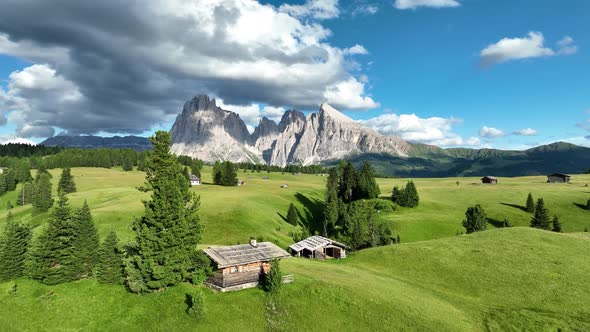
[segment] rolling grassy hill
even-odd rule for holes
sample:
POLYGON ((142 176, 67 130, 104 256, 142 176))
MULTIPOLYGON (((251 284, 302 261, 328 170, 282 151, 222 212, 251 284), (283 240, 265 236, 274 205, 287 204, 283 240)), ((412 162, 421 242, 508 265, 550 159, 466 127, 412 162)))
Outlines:
MULTIPOLYGON (((208 313, 204 321, 195 321, 184 314, 184 295, 196 286, 183 284, 158 293, 143 295, 130 294, 121 286, 100 285, 91 279, 54 286, 46 286, 30 280, 19 280, 17 295, 8 294, 13 282, 0 283, 0 330, 228 330, 238 328, 246 330, 357 330, 361 327, 374 330, 418 330, 455 331, 491 330, 590 330, 590 292, 590 233, 582 233, 585 226, 590 227, 590 212, 577 207, 590 197, 590 175, 575 175, 571 184, 547 184, 544 177, 501 178, 497 186, 480 185, 477 178, 414 179, 421 196, 421 205, 414 209, 401 208, 392 214, 379 215, 400 233, 402 244, 360 251, 341 261, 320 262, 293 258, 282 262, 284 273, 294 273, 296 282, 288 285, 280 295, 273 298, 256 289, 226 294, 205 291, 208 313), (559 234, 522 227, 489 230, 478 234, 454 236, 463 229, 460 225, 466 206, 481 203, 494 220, 510 219, 515 226, 527 226, 531 215, 520 209, 529 191, 536 197, 544 197, 550 211, 560 216, 567 234, 559 234)), ((239 176, 247 185, 239 187, 221 187, 206 184, 192 188, 201 195, 200 215, 206 224, 203 245, 245 243, 250 236, 261 236, 285 246, 292 242, 288 234, 294 228, 283 220, 289 204, 295 203, 304 222, 312 220, 321 212, 325 178, 321 176, 240 172, 239 176), (282 183, 290 184, 288 189, 279 188, 282 183)), ((142 213, 141 200, 148 197, 134 188, 143 183, 144 173, 92 168, 72 169, 79 191, 70 196, 73 207, 79 206, 87 198, 102 238, 111 229, 115 229, 124 241, 131 240, 130 219, 142 213)), ((45 214, 31 219, 29 206, 14 208, 17 218, 30 221, 39 230, 44 224, 45 214)), ((389 192, 393 186, 405 184, 406 179, 378 179, 382 192, 389 192)), ((16 192, 0 197, 0 208, 16 198, 16 192)), ((207 167, 202 176, 206 183, 211 177, 207 167)), ((0 229, 4 228, 4 210, 0 215, 0 229)), ((60 171, 53 171, 55 183, 60 171)))
POLYGON ((590 267, 587 263, 590 250, 590 237, 587 233, 559 234, 526 228, 510 228, 438 240, 402 244, 362 251, 345 260, 323 262, 293 258, 283 261, 283 271, 295 274, 295 283, 286 285, 281 293, 273 299, 258 288, 234 293, 215 293, 205 290, 208 313, 204 321, 197 321, 184 314, 184 294, 196 287, 183 284, 158 293, 143 295, 128 294, 121 286, 99 285, 93 279, 54 286, 46 286, 30 280, 19 280, 17 295, 9 295, 9 289, 13 283, 0 283, 0 326, 6 330, 187 330, 214 331, 240 329, 251 331, 275 330, 348 331, 363 329, 378 331, 404 330, 429 331, 498 331, 513 330, 550 331, 562 330, 580 331, 590 329, 590 309, 583 304, 590 302, 590 267))

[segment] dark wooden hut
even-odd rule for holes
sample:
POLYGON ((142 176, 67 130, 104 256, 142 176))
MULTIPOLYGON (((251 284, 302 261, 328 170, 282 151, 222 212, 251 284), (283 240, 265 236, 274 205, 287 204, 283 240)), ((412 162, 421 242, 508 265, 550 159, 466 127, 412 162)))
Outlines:
POLYGON ((496 177, 492 176, 485 176, 480 180, 485 184, 496 184, 498 183, 498 179, 496 177))
POLYGON ((260 277, 269 271, 270 267, 270 261, 276 258, 280 259, 290 257, 289 253, 270 242, 265 242, 257 243, 256 240, 251 240, 250 244, 229 246, 209 247, 203 251, 209 256, 216 266, 217 270, 214 275, 207 280, 207 285, 212 288, 223 292, 255 287, 259 284, 260 277))
POLYGON ((548 183, 569 183, 571 178, 570 176, 565 174, 556 173, 554 174, 548 175, 548 183))
POLYGON ((289 249, 292 255, 300 257, 321 259, 332 258, 345 258, 347 246, 346 245, 321 236, 311 236, 290 246, 289 249))

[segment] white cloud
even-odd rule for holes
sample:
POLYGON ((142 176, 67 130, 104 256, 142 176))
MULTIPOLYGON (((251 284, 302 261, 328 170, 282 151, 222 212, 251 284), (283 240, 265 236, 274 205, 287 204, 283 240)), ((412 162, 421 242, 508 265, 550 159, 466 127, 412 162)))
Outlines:
POLYGON ((482 142, 476 137, 472 137, 465 139, 452 131, 454 125, 461 123, 461 120, 453 118, 443 118, 439 117, 421 118, 414 114, 401 114, 387 113, 374 118, 357 121, 362 124, 382 134, 397 136, 408 141, 446 147, 455 146, 478 146, 482 142))
POLYGON ((302 5, 294 5, 284 4, 279 7, 279 11, 287 13, 295 17, 304 18, 308 17, 321 20, 324 19, 330 19, 338 17, 340 13, 338 6, 338 0, 308 0, 302 5))
POLYGON ((525 128, 523 129, 517 130, 512 133, 513 135, 522 136, 534 136, 538 135, 538 131, 532 128, 525 128))
POLYGON ((379 7, 375 4, 362 4, 364 5, 360 5, 353 10, 352 13, 353 16, 362 15, 373 15, 377 13, 379 11, 379 7))
POLYGON ((566 37, 558 43, 559 49, 557 52, 550 48, 544 45, 544 35, 540 32, 530 31, 527 37, 519 38, 504 38, 494 44, 489 45, 480 52, 483 65, 488 65, 501 63, 513 60, 541 57, 554 56, 560 54, 566 55, 575 53, 577 49, 571 37, 566 37))
POLYGON ((367 76, 361 81, 354 76, 346 53, 362 54, 364 49, 360 44, 347 50, 333 46, 326 40, 332 32, 309 17, 320 18, 336 17, 338 12, 338 1, 309 1, 300 7, 276 7, 249 0, 202 0, 197 2, 181 0, 155 0, 147 2, 122 2, 118 0, 105 0, 94 3, 92 12, 68 0, 53 7, 44 0, 30 0, 25 2, 16 2, 0 10, 0 54, 17 57, 34 64, 10 77, 7 91, 0 91, 0 112, 17 125, 19 136, 28 137, 51 134, 55 128, 74 134, 109 133, 141 133, 179 113, 186 100, 197 94, 205 93, 218 96, 231 105, 248 105, 254 103, 276 107, 287 105, 299 108, 317 107, 321 102, 328 102, 344 110, 365 110, 380 105, 366 93, 367 76), (32 21, 28 12, 44 12, 32 21))
POLYGON ((496 129, 498 128, 484 126, 480 129, 479 133, 480 137, 489 138, 496 138, 505 136, 505 134, 502 130, 496 129))
POLYGON ((343 50, 344 54, 349 55, 365 55, 369 53, 362 45, 356 44, 355 46, 343 50))
POLYGON ((229 111, 234 112, 240 115, 240 118, 244 120, 249 129, 253 129, 259 122, 262 117, 266 117, 278 123, 281 119, 286 110, 282 107, 265 106, 255 103, 248 105, 237 105, 225 104, 222 99, 216 98, 216 105, 225 110, 229 111))
POLYGON ((0 145, 11 144, 9 143, 18 144, 22 144, 37 145, 34 141, 20 137, 17 137, 13 135, 2 135, 4 136, 0 136, 0 145))
POLYGON ((456 0, 395 0, 394 7, 401 10, 410 9, 415 9, 419 7, 430 7, 435 8, 452 7, 456 7, 461 6, 460 2, 456 0))

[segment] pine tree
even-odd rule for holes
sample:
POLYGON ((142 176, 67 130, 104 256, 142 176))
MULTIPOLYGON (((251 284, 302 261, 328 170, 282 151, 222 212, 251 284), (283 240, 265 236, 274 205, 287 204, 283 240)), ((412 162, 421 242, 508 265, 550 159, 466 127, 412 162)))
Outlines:
POLYGON ((216 161, 213 166, 213 170, 212 174, 213 178, 213 183, 217 185, 222 185, 222 167, 220 162, 216 161))
POLYGON ((119 240, 115 232, 111 231, 101 245, 98 254, 98 260, 96 268, 96 277, 99 282, 103 283, 118 284, 122 283, 123 277, 123 263, 121 253, 118 247, 119 240))
POLYGON ((235 186, 238 184, 237 173, 237 169, 231 162, 227 161, 223 163, 222 164, 222 170, 221 174, 222 178, 221 184, 225 186, 235 186))
POLYGON ((561 224, 557 215, 555 215, 552 222, 552 231, 554 232, 558 232, 558 233, 562 231, 562 229, 561 224))
POLYGON ((47 227, 44 231, 34 243, 31 252, 29 266, 29 271, 32 277, 46 284, 52 285, 75 280, 78 275, 77 261, 75 252, 77 228, 76 223, 72 219, 72 213, 67 198, 64 193, 59 193, 56 207, 52 210, 47 227))
POLYGON ((54 201, 52 197, 50 177, 46 174, 42 173, 39 173, 36 178, 35 182, 35 186, 32 199, 33 211, 32 210, 33 215, 48 211, 53 205, 54 201))
POLYGON ((190 185, 190 177, 189 168, 185 166, 183 170, 183 175, 189 183, 190 185))
POLYGON ((0 195, 2 195, 7 192, 6 178, 4 174, 2 173, 0 173, 0 195))
POLYGON ((32 182, 27 182, 25 183, 24 183, 17 197, 17 201, 16 204, 21 206, 24 205, 31 204, 33 197, 34 187, 32 182))
POLYGON ((358 190, 357 199, 372 199, 377 198, 380 193, 380 190, 375 178, 374 172, 369 162, 365 160, 361 169, 358 175, 358 190))
POLYGON ((392 191, 392 201, 396 204, 401 206, 405 205, 404 194, 405 194, 405 190, 402 190, 398 187, 400 186, 395 186, 392 191))
POLYGON ((30 227, 15 221, 11 211, 9 211, 4 232, 0 241, 0 282, 21 277, 24 276, 25 266, 25 261, 32 233, 30 227))
POLYGON ((287 222, 292 225, 297 226, 298 224, 298 213, 296 208, 293 203, 291 203, 288 210, 287 217, 287 222))
POLYGON ((534 228, 538 228, 547 230, 551 229, 550 224, 550 219, 548 211, 544 206, 544 200, 541 198, 539 198, 535 207, 535 211, 530 223, 530 226, 534 228))
POLYGON ((192 174, 200 178, 201 178, 201 172, 200 165, 197 161, 193 160, 191 164, 191 174, 192 174))
POLYGON ((466 218, 462 224, 465 227, 467 235, 471 233, 485 230, 487 227, 487 217, 484 209, 478 204, 468 208, 465 214, 466 218))
POLYGON ((22 183, 27 182, 32 180, 31 172, 31 165, 28 159, 21 159, 21 160, 16 166, 15 178, 18 183, 22 183))
POLYGON ((355 196, 355 191, 358 187, 358 179, 356 171, 352 164, 349 162, 344 162, 344 164, 340 166, 342 169, 342 175, 340 179, 339 190, 339 196, 343 201, 345 203, 350 203, 354 200, 355 196))
POLYGON ((282 282, 282 273, 280 269, 279 260, 275 258, 275 259, 271 260, 270 265, 270 270, 266 273, 264 287, 267 292, 272 293, 276 293, 281 290, 282 282))
POLYGON ((134 221, 133 228, 136 233, 137 253, 133 258, 135 266, 140 272, 146 286, 150 289, 159 289, 186 280, 191 280, 196 271, 194 261, 196 247, 201 236, 202 228, 198 214, 199 200, 197 196, 190 191, 189 184, 182 174, 182 166, 178 164, 175 156, 170 153, 170 133, 159 131, 150 139, 154 148, 147 165, 146 185, 151 191, 150 200, 144 202, 145 211, 144 215, 134 221))
POLYGON ((42 159, 41 161, 37 167, 37 178, 39 175, 46 174, 51 180, 52 176, 47 169, 45 162, 42 159))
POLYGON ((406 193, 406 207, 414 207, 418 206, 419 202, 419 195, 416 187, 413 181, 409 181, 407 184, 405 189, 406 193))
POLYGON ((73 220, 76 224, 77 231, 75 247, 76 261, 77 259, 78 278, 90 277, 98 259, 98 250, 100 245, 98 233, 93 221, 90 209, 86 201, 85 200, 82 208, 78 209, 73 216, 73 220))
POLYGON ((527 197, 525 208, 526 212, 533 213, 535 210, 535 205, 533 197, 531 193, 529 193, 527 197))
POLYGON ((76 186, 72 175, 71 174, 71 169, 69 168, 64 168, 61 175, 60 180, 58 184, 58 191, 62 191, 66 194, 76 192, 76 186))
POLYGON ((16 180, 14 170, 9 168, 9 169, 4 172, 5 181, 6 185, 6 191, 14 191, 16 188, 16 180))

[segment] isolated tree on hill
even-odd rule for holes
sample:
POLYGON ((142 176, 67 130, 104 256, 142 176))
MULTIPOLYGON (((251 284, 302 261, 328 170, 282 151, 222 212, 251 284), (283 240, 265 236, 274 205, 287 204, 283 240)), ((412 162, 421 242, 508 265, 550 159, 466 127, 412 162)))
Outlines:
POLYGON ((467 234, 480 231, 484 231, 487 227, 487 217, 484 209, 478 204, 468 208, 465 214, 466 219, 464 220, 462 224, 465 228, 467 234))
POLYGON ((114 231, 111 231, 101 245, 98 254, 98 260, 96 268, 96 277, 99 282, 110 284, 118 284, 122 283, 123 277, 123 265, 121 252, 118 247, 119 243, 118 237, 114 231))
POLYGON ((150 199, 144 202, 145 211, 143 216, 134 220, 133 228, 136 233, 137 253, 133 258, 134 265, 140 272, 146 287, 153 290, 178 283, 187 280, 191 280, 196 271, 194 259, 197 245, 201 237, 202 227, 197 213, 199 206, 199 198, 190 190, 189 185, 182 173, 182 166, 178 164, 175 156, 170 153, 170 133, 163 131, 158 131, 150 139, 154 148, 147 163, 146 188, 151 191, 150 199))
POLYGON ((552 231, 555 232, 562 232, 562 229, 561 224, 557 215, 555 215, 552 222, 552 231))
POLYGON ((29 226, 16 221, 11 211, 9 211, 4 232, 0 240, 0 282, 21 277, 24 276, 25 266, 25 261, 31 237, 31 230, 29 226))
POLYGON ((72 175, 71 174, 71 169, 69 168, 64 168, 61 175, 60 180, 58 184, 58 191, 61 191, 67 194, 71 193, 76 192, 76 186, 72 175))
POLYGON ((419 202, 419 195, 416 187, 413 181, 409 181, 406 186, 407 203, 406 204, 407 207, 414 207, 418 206, 419 202))
POLYGON ((539 198, 536 204, 534 214, 529 225, 534 228, 538 228, 547 230, 551 229, 550 224, 550 219, 548 211, 544 205, 544 200, 541 198, 539 198))
POLYGON ((279 260, 275 258, 275 259, 271 260, 270 265, 270 270, 266 273, 264 287, 267 292, 272 293, 277 293, 281 289, 282 283, 282 273, 280 269, 279 260))
POLYGON ((78 275, 81 278, 90 276, 96 264, 98 258, 99 240, 98 232, 94 224, 89 206, 85 200, 83 206, 74 213, 73 220, 77 229, 75 248, 75 252, 77 261, 78 275))
POLYGON ((59 193, 56 207, 52 210, 47 227, 34 243, 31 251, 29 269, 31 276, 43 283, 51 285, 71 281, 76 279, 78 275, 77 261, 75 252, 78 228, 75 221, 72 220, 72 212, 65 194, 59 193))
POLYGON ((22 187, 17 197, 17 199, 16 204, 21 206, 24 205, 30 204, 32 202, 34 190, 34 186, 32 182, 25 182, 22 187))
POLYGON ((298 224, 298 213, 296 208, 294 204, 292 203, 291 203, 288 210, 287 217, 287 222, 292 225, 297 226, 298 224))
POLYGON ((529 193, 527 197, 526 204, 526 212, 533 213, 535 210, 535 205, 533 197, 531 193, 529 193))
POLYGON ((52 197, 52 187, 49 175, 43 173, 39 173, 36 178, 32 201, 33 209, 33 215, 48 211, 53 205, 54 201, 52 197))

